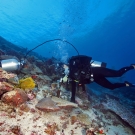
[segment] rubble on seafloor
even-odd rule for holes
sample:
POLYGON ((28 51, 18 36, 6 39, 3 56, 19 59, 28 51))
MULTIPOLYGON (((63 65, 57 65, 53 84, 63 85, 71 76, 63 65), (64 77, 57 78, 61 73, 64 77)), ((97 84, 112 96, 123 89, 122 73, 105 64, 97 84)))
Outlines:
POLYGON ((72 135, 81 133, 86 135, 107 134, 107 129, 105 128, 106 124, 102 119, 100 115, 93 111, 93 115, 89 115, 90 103, 87 98, 87 94, 81 90, 77 92, 77 96, 76 100, 77 104, 70 102, 70 91, 66 91, 64 86, 60 90, 56 81, 52 81, 51 76, 44 75, 35 73, 35 74, 28 71, 27 73, 20 73, 19 75, 7 72, 1 69, 0 70, 1 81, 0 84, 1 97, 0 106, 0 114, 1 118, 0 123, 0 133, 4 134, 29 135, 44 135, 42 134, 51 135, 60 135, 68 133, 68 135, 72 135), (21 79, 27 80, 30 76, 33 79, 35 84, 35 87, 31 89, 30 86, 25 88, 21 88, 22 85, 18 84, 21 79), (60 92, 58 95, 58 91, 60 92), (16 79, 16 84, 15 82, 16 79))
MULTIPOLYGON (((119 120, 109 112, 107 112, 109 107, 105 108, 105 104, 99 104, 96 111, 96 106, 92 107, 90 101, 92 100, 88 100, 87 93, 81 90, 77 91, 76 104, 70 102, 70 98, 71 94, 69 90, 66 90, 66 86, 64 83, 60 88, 57 81, 62 76, 60 76, 63 69, 57 67, 57 63, 61 63, 59 61, 53 58, 40 60, 36 57, 32 56, 29 56, 26 61, 26 63, 22 70, 18 73, 13 73, 7 72, 0 68, 0 117, 1 115, 0 124, 0 134, 5 135, 76 135, 74 134, 81 135, 110 135, 110 130, 108 126, 111 125, 118 127, 120 129, 121 124, 125 129, 119 120), (102 109, 102 113, 98 112, 99 109, 102 109), (23 86, 22 82, 26 83, 23 86)), ((17 57, 21 57, 18 53, 14 53, 14 50, 8 50, 9 54, 17 54, 17 57)), ((114 131, 114 134, 120 134, 119 130, 118 131, 114 131)), ((126 119, 126 120, 130 125, 130 120, 126 119)), ((127 132, 127 134, 122 135, 132 135, 127 132)), ((134 128, 134 124, 130 126, 134 128)), ((7 57, 6 55, 1 57, 7 57)), ((10 58, 11 56, 7 56, 10 58)), ((94 94, 90 96, 94 96, 94 94)))
POLYGON ((68 99, 70 99, 70 92, 65 90, 59 90, 57 82, 52 82, 51 77, 43 74, 40 69, 35 66, 25 67, 24 67, 25 72, 22 71, 20 74, 11 73, 4 71, 1 67, 0 72, 0 94, 1 98, 0 105, 0 117, 1 115, 0 124, 0 133, 5 134, 28 135, 26 134, 35 135, 39 135, 46 134, 51 135, 62 134, 66 134, 65 132, 69 132, 68 134, 74 134, 75 130, 74 128, 78 128, 77 132, 81 132, 82 127, 88 129, 90 125, 90 121, 88 115, 85 116, 77 104, 69 102, 68 99), (33 83, 32 80, 35 82, 34 88, 30 83, 33 83), (33 72, 28 72, 31 70, 30 67, 32 67, 33 72))
MULTIPOLYGON (((36 86, 35 88, 30 88, 30 84, 27 88, 27 83, 26 83, 26 87, 24 87, 25 85, 19 85, 18 83, 14 84, 14 77, 18 77, 18 81, 19 83, 22 78, 22 75, 18 75, 4 71, 3 69, 0 69, 0 75, 1 79, 0 86, 1 95, 0 108, 0 114, 1 118, 0 123, 0 133, 5 134, 28 135, 26 134, 35 135, 43 135, 41 134, 55 135, 59 133, 64 134, 64 131, 68 130, 68 127, 72 126, 72 132, 70 129, 69 134, 74 134, 76 129, 80 129, 77 131, 81 132, 82 128, 88 131, 91 124, 90 119, 88 114, 83 113, 82 109, 80 108, 79 107, 79 103, 78 105, 69 101, 70 97, 68 98, 65 96, 70 96, 69 91, 65 92, 66 90, 59 90, 61 94, 57 94, 58 88, 56 83, 52 82, 49 76, 46 76, 41 74, 37 74, 37 70, 36 73, 27 72, 23 77, 23 78, 26 82, 30 80, 24 79, 26 76, 27 78, 32 77, 36 86), (40 92, 40 96, 38 95, 40 92), (22 124, 26 123, 26 125, 22 124), (64 93, 69 93, 67 94, 64 93)), ((97 127, 96 130, 98 133, 100 131, 97 127)), ((95 130, 93 131, 93 135, 95 131, 95 130)), ((64 85, 63 88, 64 89, 64 85)))

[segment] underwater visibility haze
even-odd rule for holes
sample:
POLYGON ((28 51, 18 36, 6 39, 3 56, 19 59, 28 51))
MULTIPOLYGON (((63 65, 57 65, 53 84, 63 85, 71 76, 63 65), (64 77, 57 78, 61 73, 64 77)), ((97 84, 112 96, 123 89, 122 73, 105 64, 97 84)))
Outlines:
MULTIPOLYGON (((47 40, 58 38, 69 41, 71 43, 78 49, 79 53, 93 57, 93 59, 106 62, 108 66, 112 67, 116 69, 122 66, 126 66, 135 61, 134 53, 135 21, 135 9, 134 11, 135 4, 135 0, 120 0, 116 1, 106 0, 103 1, 99 0, 93 1, 95 0, 86 0, 82 1, 72 0, 67 1, 65 0, 59 0, 56 2, 53 0, 48 1, 40 0, 39 1, 33 0, 28 1, 26 0, 20 1, 16 0, 12 1, 4 0, 0 0, 0 14, 1 18, 0 23, 0 36, 13 43, 19 46, 27 47, 28 49, 32 49, 37 45, 47 40)), ((40 54, 46 56, 58 56, 66 58, 76 54, 73 48, 66 45, 64 43, 58 42, 57 45, 50 45, 54 43, 49 43, 35 50, 40 54)), ((130 81, 134 82, 133 81, 133 77, 129 77, 130 81)))
MULTIPOLYGON (((49 40, 62 39, 46 43, 33 50, 41 56, 50 58, 53 57, 61 59, 61 61, 67 63, 68 58, 72 56, 78 55, 77 50, 80 55, 85 55, 90 56, 94 60, 107 63, 107 67, 114 69, 120 69, 121 67, 128 66, 131 64, 135 64, 135 0, 0 0, 0 36, 15 45, 19 47, 26 48, 27 51, 25 53, 37 46, 49 40)), ((112 91, 104 89, 99 86, 94 84, 90 84, 89 86, 93 92, 96 91, 97 95, 101 96, 102 92, 109 93, 109 92, 114 96, 115 96, 128 106, 128 103, 132 105, 132 109, 135 110, 135 97, 132 96, 135 94, 135 90, 133 87, 129 93, 125 93, 126 89, 120 89, 112 91), (124 99, 126 103, 122 101, 124 99), (118 95, 115 94, 118 92, 118 95)), ((118 81, 123 82, 126 80, 134 84, 135 84, 135 69, 127 73, 120 78, 112 79, 113 82, 118 81)))

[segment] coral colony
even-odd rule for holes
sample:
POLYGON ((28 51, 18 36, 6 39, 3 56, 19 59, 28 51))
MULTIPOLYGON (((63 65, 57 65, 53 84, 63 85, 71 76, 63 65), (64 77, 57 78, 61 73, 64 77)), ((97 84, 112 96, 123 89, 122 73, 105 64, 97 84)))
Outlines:
MULTIPOLYGON (((60 75, 63 69, 56 67, 57 63, 61 63, 57 59, 53 58, 49 59, 38 59, 38 54, 37 56, 29 55, 26 60, 26 64, 22 70, 18 73, 13 73, 5 71, 1 68, 0 69, 0 125, 0 134, 3 135, 108 135, 121 134, 125 135, 132 134, 128 127, 132 127, 133 130, 135 128, 134 117, 131 113, 129 113, 133 120, 129 120, 129 115, 128 115, 120 110, 121 106, 109 99, 108 98, 108 102, 98 103, 95 97, 95 104, 93 104, 91 99, 96 95, 92 94, 88 98, 88 94, 80 89, 77 92, 76 103, 70 102, 70 90, 66 90, 66 86, 64 83, 60 88, 58 81, 61 77, 60 75), (121 121, 117 120, 116 114, 121 117, 121 121), (127 121, 125 122, 128 123, 128 126, 124 126, 123 121, 127 121), (115 111, 115 115, 110 111, 111 110, 115 111), (118 109, 121 114, 117 113, 118 109)), ((24 48, 20 48, 20 52, 16 51, 13 49, 7 49, 7 55, 1 53, 1 58, 11 57, 15 56, 21 59, 22 55, 21 53, 24 48)))

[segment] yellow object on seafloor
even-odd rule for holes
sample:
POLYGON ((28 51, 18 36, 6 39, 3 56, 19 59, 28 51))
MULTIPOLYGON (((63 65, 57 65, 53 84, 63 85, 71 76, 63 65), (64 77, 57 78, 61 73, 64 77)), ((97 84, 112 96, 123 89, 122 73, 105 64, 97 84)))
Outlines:
POLYGON ((63 78, 63 82, 67 82, 68 81, 68 77, 65 75, 63 78))
POLYGON ((19 80, 19 84, 18 87, 24 89, 31 89, 35 88, 35 84, 34 80, 30 77, 27 78, 19 80))

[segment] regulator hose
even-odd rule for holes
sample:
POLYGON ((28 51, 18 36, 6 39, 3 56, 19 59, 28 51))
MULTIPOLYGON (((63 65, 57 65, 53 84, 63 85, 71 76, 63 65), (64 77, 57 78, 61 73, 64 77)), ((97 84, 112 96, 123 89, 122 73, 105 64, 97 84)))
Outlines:
POLYGON ((32 49, 27 52, 24 58, 25 60, 27 56, 31 51, 32 51, 39 47, 40 46, 41 46, 49 42, 56 41, 60 41, 65 42, 69 44, 74 48, 78 55, 79 55, 79 53, 77 49, 76 49, 74 45, 69 42, 65 40, 59 39, 51 39, 53 40, 48 40, 38 45, 32 49))

